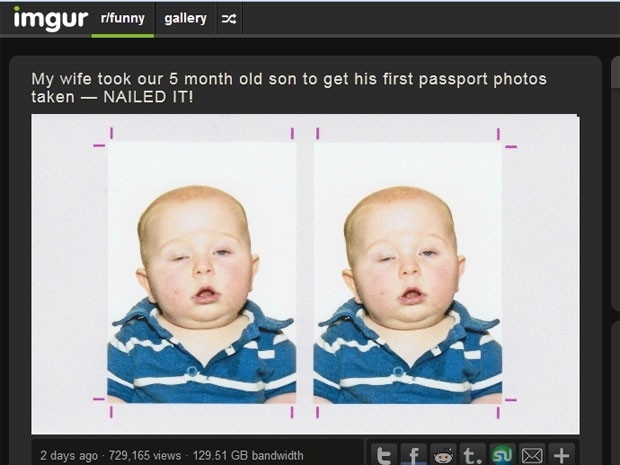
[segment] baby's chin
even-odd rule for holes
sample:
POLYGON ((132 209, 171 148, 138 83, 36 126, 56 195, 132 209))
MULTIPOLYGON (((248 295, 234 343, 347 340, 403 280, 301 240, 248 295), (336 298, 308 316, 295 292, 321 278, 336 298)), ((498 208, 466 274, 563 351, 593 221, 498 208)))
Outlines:
POLYGON ((369 314, 368 317, 373 323, 387 329, 407 331, 427 329, 436 325, 444 318, 444 313, 436 315, 435 314, 427 315, 417 315, 411 314, 397 318, 380 318, 369 314))
POLYGON ((162 317, 168 324, 180 329, 187 330, 208 330, 219 329, 227 326, 233 322, 238 318, 239 314, 234 312, 227 315, 220 315, 216 317, 210 316, 211 317, 204 316, 201 318, 175 318, 177 319, 162 317))

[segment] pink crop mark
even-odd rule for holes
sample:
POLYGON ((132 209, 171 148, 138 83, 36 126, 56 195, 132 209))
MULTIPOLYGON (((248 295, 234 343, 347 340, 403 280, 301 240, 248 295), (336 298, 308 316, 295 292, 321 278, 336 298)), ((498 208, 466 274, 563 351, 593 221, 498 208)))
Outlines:
MULTIPOLYGON (((107 144, 103 143, 93 143, 93 147, 96 148, 105 148, 107 144)), ((115 128, 111 127, 109 129, 109 138, 111 141, 114 137, 114 129, 115 128)))
MULTIPOLYGON (((500 420, 500 408, 498 405, 496 408, 496 419, 500 420)), ((507 402, 517 402, 517 398, 505 398, 504 401, 507 402)))
MULTIPOLYGON (((496 128, 496 141, 500 141, 501 139, 501 128, 497 127, 499 128, 496 128)), ((518 149, 518 145, 514 144, 510 144, 508 145, 504 145, 504 148, 507 149, 518 149)))
MULTIPOLYGON (((99 396, 94 396, 96 397, 92 397, 92 401, 99 402, 105 401, 106 399, 105 397, 99 396)), ((108 411, 108 415, 111 420, 113 417, 113 406, 111 405, 109 405, 108 411)))

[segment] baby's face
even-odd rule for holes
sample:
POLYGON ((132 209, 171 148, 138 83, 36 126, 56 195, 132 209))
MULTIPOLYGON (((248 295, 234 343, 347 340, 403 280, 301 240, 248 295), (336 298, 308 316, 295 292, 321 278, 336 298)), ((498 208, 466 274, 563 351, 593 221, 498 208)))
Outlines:
POLYGON ((359 210, 354 221, 352 270, 345 270, 343 275, 347 284, 353 292, 358 303, 363 303, 371 318, 377 323, 385 327, 395 329, 420 329, 432 326, 440 321, 453 300, 461 276, 464 270, 465 258, 456 254, 456 241, 448 212, 434 200, 426 199, 400 200, 387 203, 372 203, 359 210))
POLYGON ((258 257, 251 255, 246 226, 239 207, 226 199, 215 198, 206 200, 193 200, 180 203, 165 204, 155 208, 147 223, 148 232, 146 246, 147 259, 146 268, 136 271, 139 281, 147 291, 150 301, 158 304, 164 318, 175 325, 190 329, 209 329, 223 326, 234 320, 243 306, 252 287, 253 278, 258 268, 258 257))

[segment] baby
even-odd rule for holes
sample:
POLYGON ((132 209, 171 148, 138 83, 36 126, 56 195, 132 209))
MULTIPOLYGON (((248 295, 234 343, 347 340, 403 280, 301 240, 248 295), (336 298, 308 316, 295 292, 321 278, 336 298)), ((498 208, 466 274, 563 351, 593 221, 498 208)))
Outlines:
POLYGON ((164 193, 150 204, 139 219, 138 232, 143 267, 136 271, 136 277, 148 296, 131 309, 125 317, 113 325, 121 325, 121 329, 108 345, 108 396, 110 402, 154 403, 290 403, 295 401, 295 347, 280 330, 292 323, 292 319, 281 321, 266 317, 258 306, 247 298, 260 262, 258 256, 252 254, 245 210, 238 201, 223 191, 208 186, 186 186, 164 193))
POLYGON ((330 319, 319 325, 328 327, 314 347, 315 372, 314 391, 316 403, 501 403, 501 347, 486 331, 498 324, 498 320, 488 322, 472 318, 464 307, 453 299, 465 268, 465 258, 458 254, 452 215, 448 206, 434 194, 415 187, 391 187, 371 194, 360 201, 347 217, 344 228, 347 255, 350 268, 343 271, 343 278, 354 297, 337 310, 330 319))

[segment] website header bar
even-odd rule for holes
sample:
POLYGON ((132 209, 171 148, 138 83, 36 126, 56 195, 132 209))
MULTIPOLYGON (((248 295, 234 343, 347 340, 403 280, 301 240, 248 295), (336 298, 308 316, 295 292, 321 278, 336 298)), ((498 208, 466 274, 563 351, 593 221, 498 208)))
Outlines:
POLYGON ((535 35, 539 36, 572 35, 620 36, 620 3, 573 2, 561 3, 423 3, 375 2, 366 3, 258 2, 237 3, 223 2, 117 2, 101 3, 33 2, 22 3, 18 2, 0 4, 0 37, 31 36, 65 37, 72 36, 103 38, 147 38, 183 35, 307 36, 318 35, 342 36, 349 35, 411 36, 468 36, 535 35))

